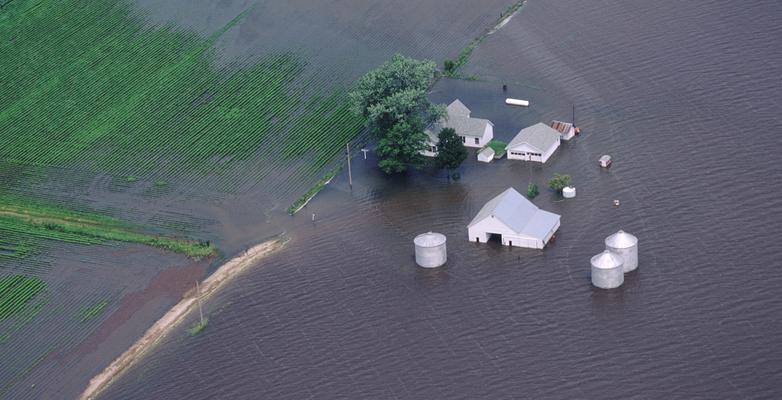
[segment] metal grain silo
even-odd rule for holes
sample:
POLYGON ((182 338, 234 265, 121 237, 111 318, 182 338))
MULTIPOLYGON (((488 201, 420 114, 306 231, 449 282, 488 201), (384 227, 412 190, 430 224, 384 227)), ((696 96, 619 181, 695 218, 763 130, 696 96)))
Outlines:
POLYGON ((624 264, 624 272, 629 272, 635 270, 638 266, 638 239, 633 235, 620 230, 617 232, 607 237, 605 240, 606 249, 615 253, 622 257, 624 264))
POLYGON ((442 266, 447 261, 446 238, 443 234, 438 233, 428 232, 415 237, 414 241, 415 247, 415 254, 416 262, 420 267, 431 268, 442 266))
POLYGON ((617 288, 622 285, 624 281, 623 262, 622 258, 618 255, 606 249, 605 251, 592 257, 591 260, 591 279, 594 286, 605 289, 617 288))

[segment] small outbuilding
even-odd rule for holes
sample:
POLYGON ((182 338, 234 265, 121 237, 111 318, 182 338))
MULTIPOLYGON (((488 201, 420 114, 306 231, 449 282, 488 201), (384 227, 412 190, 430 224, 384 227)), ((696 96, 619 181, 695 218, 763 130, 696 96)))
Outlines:
POLYGON ((477 157, 478 161, 483 162, 489 163, 490 162, 494 159, 495 155, 495 151, 490 147, 486 147, 478 153, 477 157))
POLYGON ((560 146, 560 132, 543 123, 539 123, 523 129, 511 140, 507 147, 507 155, 508 159, 540 162, 545 163, 560 146))
POLYGON ((572 123, 565 122, 556 120, 553 120, 550 125, 551 127, 559 132, 561 140, 569 141, 571 139, 576 135, 576 130, 572 123))
POLYGON ((540 249, 544 248, 560 226, 560 216, 540 209, 513 188, 509 188, 485 204, 468 226, 468 236, 470 241, 485 243, 493 236, 498 238, 502 245, 540 249))
POLYGON ((438 135, 443 128, 453 128, 466 147, 481 148, 490 142, 493 138, 493 123, 487 119, 477 118, 472 117, 470 109, 465 106, 458 98, 446 107, 446 117, 436 123, 426 130, 428 138, 425 150, 421 151, 421 155, 432 157, 436 156, 438 151, 437 147, 439 143, 438 135))

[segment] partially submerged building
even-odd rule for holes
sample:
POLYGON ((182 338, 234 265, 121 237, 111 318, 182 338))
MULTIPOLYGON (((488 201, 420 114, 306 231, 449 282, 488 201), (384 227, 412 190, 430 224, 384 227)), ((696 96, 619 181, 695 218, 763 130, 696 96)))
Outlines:
POLYGON ((571 139, 577 134, 576 129, 572 123, 565 122, 556 120, 553 120, 550 125, 551 127, 559 132, 561 140, 569 141, 571 139))
POLYGON ((461 137, 462 143, 467 147, 481 148, 493 139, 493 123, 487 119, 484 119, 471 117, 471 112, 458 98, 446 107, 446 117, 435 124, 426 130, 428 137, 425 150, 420 153, 426 156, 433 157, 437 155, 439 141, 438 136, 440 132, 443 128, 450 128, 454 129, 457 135, 461 137))
POLYGON ((514 189, 509 188, 485 204, 468 226, 468 236, 470 241, 485 243, 493 236, 497 236, 503 245, 541 249, 546 245, 560 226, 560 216, 540 209, 514 189))
POLYGON ((529 127, 522 129, 511 141, 506 147, 508 159, 540 162, 545 163, 560 146, 560 132, 543 123, 538 123, 529 127))

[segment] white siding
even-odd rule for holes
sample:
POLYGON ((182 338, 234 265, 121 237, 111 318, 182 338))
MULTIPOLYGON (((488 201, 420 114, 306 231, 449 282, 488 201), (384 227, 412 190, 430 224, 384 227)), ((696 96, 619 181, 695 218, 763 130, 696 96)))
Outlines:
POLYGON ((525 143, 523 143, 512 148, 507 149, 507 158, 510 159, 539 162, 544 163, 552 156, 559 146, 559 141, 556 144, 548 149, 544 152, 525 143))
POLYGON ((508 246, 541 249, 544 247, 545 243, 536 238, 520 235, 496 219, 488 216, 486 219, 468 228, 468 237, 469 241, 474 242, 486 243, 491 234, 498 234, 502 236, 502 244, 508 246))

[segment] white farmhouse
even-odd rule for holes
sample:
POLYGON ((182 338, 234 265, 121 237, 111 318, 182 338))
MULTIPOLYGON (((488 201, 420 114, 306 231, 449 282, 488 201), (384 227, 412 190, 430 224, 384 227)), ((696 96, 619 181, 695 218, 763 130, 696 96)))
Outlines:
POLYGON ((522 129, 511 141, 506 147, 508 159, 512 159, 538 162, 545 163, 557 149, 560 145, 560 132, 550 127, 543 123, 538 123, 529 127, 522 129))
POLYGON ((560 226, 560 216, 540 209, 528 200, 513 188, 509 188, 488 202, 478 213, 468 226, 468 240, 483 243, 487 242, 492 235, 498 235, 501 243, 504 245, 540 249, 544 248, 560 226))
POLYGON ((429 138, 426 144, 427 148, 420 153, 426 156, 433 157, 437 155, 437 146, 439 142, 438 135, 443 128, 453 128, 458 136, 460 136, 463 144, 467 147, 481 148, 493 139, 493 123, 487 119, 475 118, 471 117, 471 112, 460 100, 456 99, 446 107, 447 116, 425 131, 429 138))

